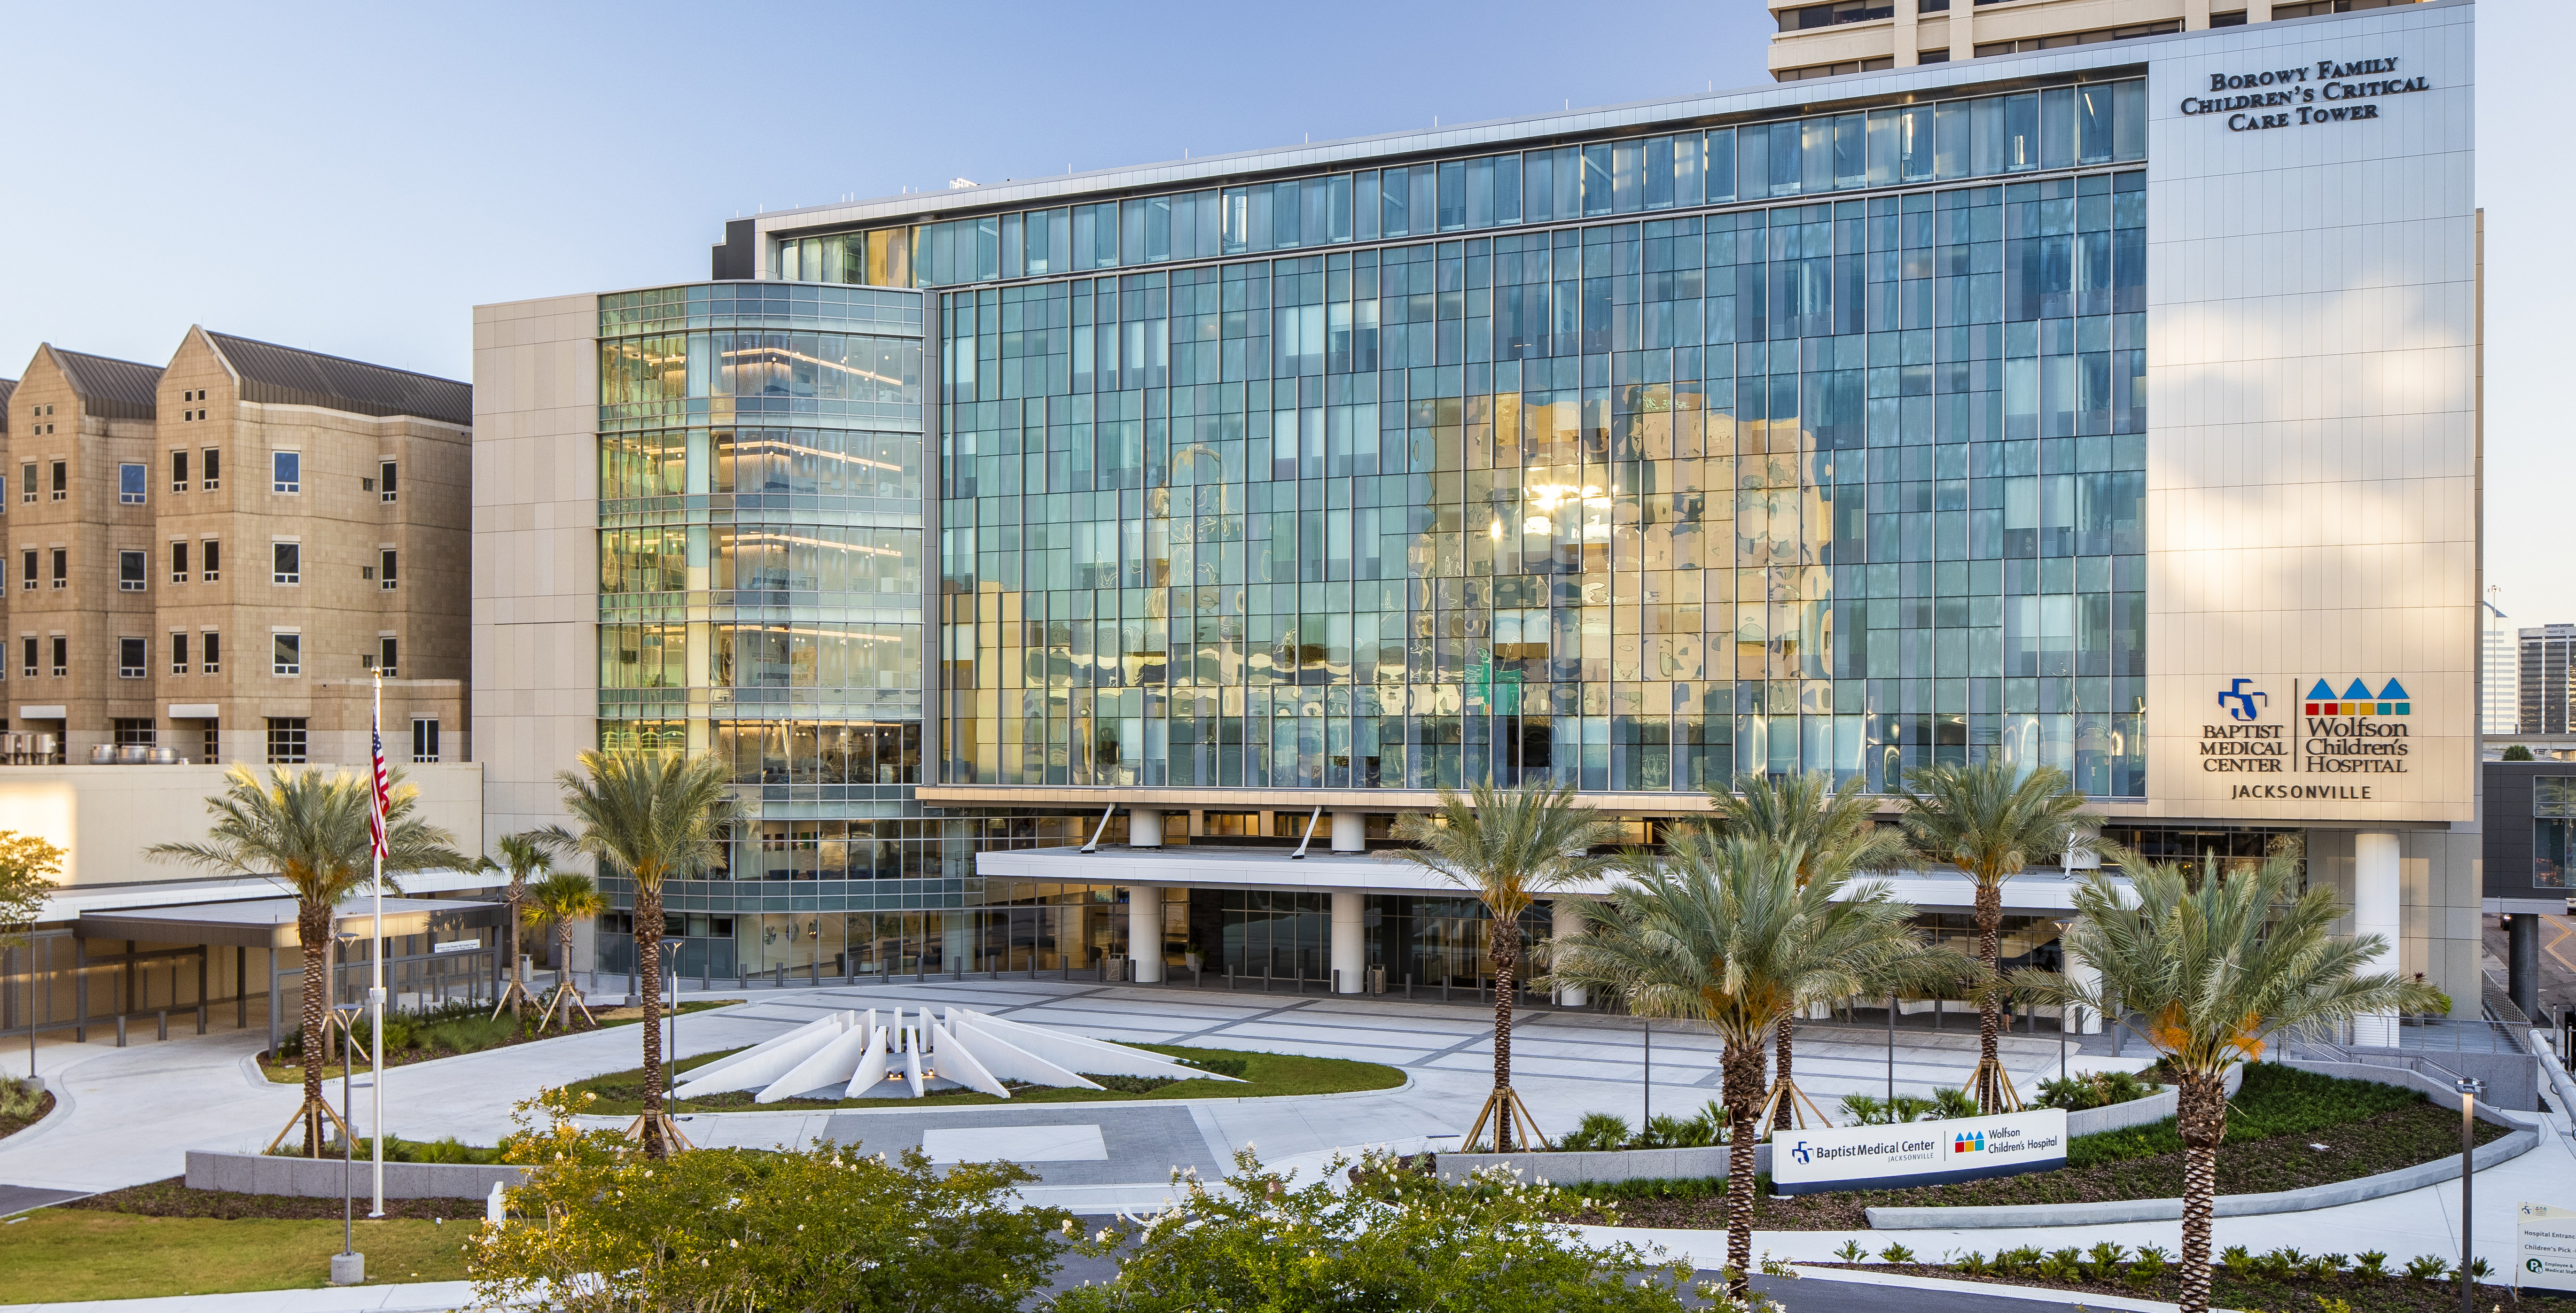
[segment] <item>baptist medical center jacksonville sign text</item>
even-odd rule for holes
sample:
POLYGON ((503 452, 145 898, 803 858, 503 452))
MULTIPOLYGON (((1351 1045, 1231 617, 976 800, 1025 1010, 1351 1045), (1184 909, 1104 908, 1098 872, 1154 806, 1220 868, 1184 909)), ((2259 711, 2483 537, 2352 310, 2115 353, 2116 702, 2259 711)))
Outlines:
POLYGON ((2185 97, 2179 111, 2186 116, 2224 114, 2230 132, 2369 120, 2380 117, 2380 97, 2430 90, 2429 77, 2399 75, 2399 58, 2390 57, 2344 62, 2321 60, 2314 65, 2244 74, 2210 74, 2209 95, 2185 97), (2283 112, 2244 112, 2277 109, 2283 112))
POLYGON ((1998 1116, 1911 1123, 1774 1132, 1771 1138, 1773 1192, 1791 1195, 1822 1191, 1928 1185, 2063 1167, 2066 1155, 2067 1115, 2064 1110, 2040 1108, 1998 1116))
MULTIPOLYGON (((2216 695, 2225 717, 2201 726, 2199 765, 2207 773, 2368 775, 2407 773, 2413 744, 2411 719, 2415 701, 2398 679, 2315 678, 2304 695, 2285 708, 2287 723, 2263 723, 2271 699, 2254 678, 2238 677, 2216 695)), ((2230 791, 2238 799, 2370 800, 2369 785, 2239 784, 2230 791)), ((2293 677, 2289 687, 2298 689, 2302 677, 2293 677)))

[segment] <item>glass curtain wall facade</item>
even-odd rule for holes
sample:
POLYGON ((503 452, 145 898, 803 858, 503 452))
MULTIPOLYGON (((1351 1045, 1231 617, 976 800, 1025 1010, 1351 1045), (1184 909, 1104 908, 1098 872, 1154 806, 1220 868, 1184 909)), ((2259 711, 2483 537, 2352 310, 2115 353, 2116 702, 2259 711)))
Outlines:
MULTIPOLYGON (((666 888, 667 934, 681 943, 682 974, 827 976, 991 968, 1057 941, 1017 905, 1108 900, 1109 890, 1050 890, 1044 899, 1001 890, 989 912, 971 854, 986 847, 1036 844, 1039 821, 1022 816, 927 816, 913 799, 922 772, 925 657, 923 294, 908 290, 751 283, 658 288, 600 297, 598 726, 600 744, 713 750, 730 763, 747 817, 722 872, 666 888)), ((602 918, 602 969, 624 970, 633 962, 628 912, 602 918)), ((606 887, 630 906, 621 880, 606 887)))
POLYGON ((956 784, 1414 788, 1549 778, 1597 791, 1689 791, 1749 774, 1827 770, 1883 788, 1907 767, 1993 755, 2062 767, 2093 795, 2144 795, 2144 83, 2135 80, 967 219, 779 244, 780 273, 936 284, 940 388, 941 779, 956 784))

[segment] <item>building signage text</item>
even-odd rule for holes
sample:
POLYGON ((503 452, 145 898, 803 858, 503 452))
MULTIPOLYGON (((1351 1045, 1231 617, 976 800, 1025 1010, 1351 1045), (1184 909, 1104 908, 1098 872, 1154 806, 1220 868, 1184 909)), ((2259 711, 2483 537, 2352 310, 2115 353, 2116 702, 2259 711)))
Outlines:
MULTIPOLYGON (((2333 679, 2319 678, 2287 709, 2286 724, 2263 722, 2270 699, 2253 678, 2236 677, 2215 698, 2224 715, 2201 725, 2200 766, 2205 773, 2268 775, 2300 774, 2357 775, 2407 773, 2412 747, 2412 698, 2399 680, 2390 677, 2375 687, 2356 677, 2338 685, 2333 679)), ((2229 797, 2238 800, 2371 801, 2371 785, 2318 785, 2242 783, 2230 786, 2229 797)))
POLYGON ((2030 1109, 2008 1115, 1927 1122, 1774 1132, 1771 1138, 1774 1191, 1783 1196, 1826 1190, 1931 1184, 2063 1167, 2066 1157, 2067 1122, 2064 1109, 2030 1109))
POLYGON ((2225 114, 2230 132, 2377 119, 2380 115, 2380 97, 2430 90, 2429 77, 2400 74, 2398 57, 2346 61, 2320 60, 2313 65, 2243 74, 2211 73, 2208 94, 2185 97, 2178 108, 2186 116, 2225 114))

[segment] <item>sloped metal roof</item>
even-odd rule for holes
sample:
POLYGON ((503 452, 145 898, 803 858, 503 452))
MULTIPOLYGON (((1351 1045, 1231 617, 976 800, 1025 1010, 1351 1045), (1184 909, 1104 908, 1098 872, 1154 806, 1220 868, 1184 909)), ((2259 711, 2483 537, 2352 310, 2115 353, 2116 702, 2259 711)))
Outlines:
POLYGON ((163 372, 162 367, 46 346, 82 401, 82 412, 99 417, 148 420, 156 417, 158 384, 163 372))
POLYGON ((8 406, 18 382, 13 379, 0 379, 0 434, 6 434, 9 428, 8 421, 8 406))
POLYGON ((264 403, 309 405, 377 417, 410 415, 469 427, 472 421, 471 384, 231 335, 208 332, 206 336, 241 379, 242 400, 264 403))

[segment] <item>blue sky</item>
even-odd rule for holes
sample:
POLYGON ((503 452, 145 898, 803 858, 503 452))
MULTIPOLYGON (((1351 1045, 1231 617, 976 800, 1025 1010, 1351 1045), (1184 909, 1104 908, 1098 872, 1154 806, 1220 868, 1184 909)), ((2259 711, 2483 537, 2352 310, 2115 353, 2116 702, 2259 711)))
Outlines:
MULTIPOLYGON (((15 375, 39 342, 160 363, 189 323, 456 377, 467 377, 472 304, 698 277, 727 217, 971 178, 982 181, 1400 129, 1759 83, 1770 20, 1755 0, 1369 5, 1330 1, 1291 6, 985 4, 908 10, 835 5, 43 6, 16 6, 0 77, 10 134, 0 214, 0 376, 15 375)), ((2576 207, 2553 107, 2576 8, 2547 0, 2488 0, 2481 11, 2480 195, 2488 220, 2488 575, 2515 624, 2576 619, 2576 570, 2567 566, 2568 407, 2553 388, 2576 353, 2563 235, 2576 207)))

